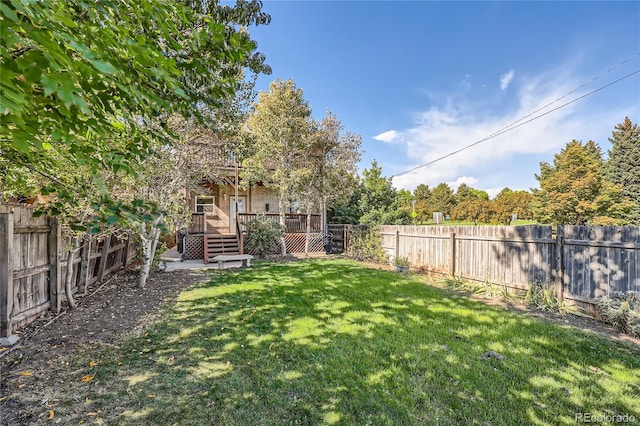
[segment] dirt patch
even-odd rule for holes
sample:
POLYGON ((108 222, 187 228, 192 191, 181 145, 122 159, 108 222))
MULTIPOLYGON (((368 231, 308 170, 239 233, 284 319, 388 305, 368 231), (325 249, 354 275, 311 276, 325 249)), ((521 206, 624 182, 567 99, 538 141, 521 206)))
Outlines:
POLYGON ((50 409, 55 410, 56 397, 64 386, 74 358, 83 352, 113 345, 160 318, 161 307, 173 301, 181 290, 208 278, 207 271, 190 270, 164 273, 160 272, 152 273, 146 289, 136 289, 137 274, 133 272, 121 272, 103 285, 89 290, 87 296, 78 298, 78 307, 70 312, 65 310, 59 315, 47 314, 19 331, 20 341, 16 347, 0 353, 0 425, 10 424, 25 425, 46 422, 50 409))

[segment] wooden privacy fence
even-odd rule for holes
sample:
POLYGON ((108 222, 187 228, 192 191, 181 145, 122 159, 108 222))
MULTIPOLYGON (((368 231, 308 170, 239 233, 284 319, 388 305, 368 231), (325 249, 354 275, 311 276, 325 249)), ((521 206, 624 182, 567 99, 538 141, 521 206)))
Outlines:
MULTIPOLYGON (((64 286, 67 268, 68 243, 62 239, 61 228, 56 219, 45 215, 34 217, 33 208, 16 206, 0 205, 0 337, 6 337, 18 328, 27 324, 48 310, 58 313, 65 298, 64 286)), ((72 279, 74 293, 84 293, 89 285, 103 280, 131 260, 136 254, 135 246, 131 238, 123 241, 112 235, 100 240, 95 238, 85 241, 82 249, 76 256, 73 265, 72 279)))
POLYGON ((593 304, 596 297, 612 295, 616 292, 637 292, 640 296, 640 227, 606 227, 558 226, 555 237, 551 226, 484 227, 462 226, 380 226, 383 247, 391 257, 407 257, 411 266, 431 272, 448 274, 466 279, 502 284, 512 288, 527 290, 533 282, 554 287, 560 300, 568 299, 577 302, 593 304))

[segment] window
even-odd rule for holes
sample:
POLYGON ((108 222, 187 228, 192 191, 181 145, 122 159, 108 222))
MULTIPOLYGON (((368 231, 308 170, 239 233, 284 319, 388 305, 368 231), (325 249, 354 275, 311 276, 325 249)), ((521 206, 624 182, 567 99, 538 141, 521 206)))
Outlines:
POLYGON ((202 213, 214 213, 215 199, 213 196, 196 196, 195 203, 195 212, 202 213))

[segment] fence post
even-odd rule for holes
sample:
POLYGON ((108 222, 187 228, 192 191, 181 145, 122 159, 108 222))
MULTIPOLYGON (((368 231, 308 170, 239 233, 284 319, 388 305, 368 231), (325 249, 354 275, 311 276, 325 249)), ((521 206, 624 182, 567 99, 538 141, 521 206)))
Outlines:
POLYGON ((86 293, 88 278, 90 260, 91 246, 92 238, 88 233, 85 237, 85 242, 82 254, 80 270, 79 291, 84 294, 86 293))
POLYGON ((101 253, 99 269, 97 278, 98 282, 102 282, 104 277, 104 273, 106 269, 106 265, 108 256, 108 252, 110 247, 111 234, 104 238, 104 240, 101 253))
POLYGON ((399 231, 397 228, 395 231, 395 259, 397 259, 399 258, 400 250, 399 246, 400 240, 400 236, 399 231))
POLYGON ((127 234, 127 237, 125 241, 124 239, 124 246, 122 250, 121 257, 121 259, 122 267, 126 267, 128 262, 128 256, 129 246, 131 238, 130 234, 127 234))
POLYGON ((451 231, 450 236, 450 274, 455 277, 456 271, 456 260, 455 262, 456 254, 456 233, 451 231))
POLYGON ((8 337, 12 331, 12 320, 11 322, 14 295, 13 282, 13 239, 14 223, 13 212, 8 208, 0 211, 0 308, 0 337, 8 337))
POLYGON ((50 310, 55 313, 59 312, 61 308, 60 290, 62 278, 61 268, 62 248, 63 243, 60 224, 56 218, 49 218, 49 224, 50 228, 49 235, 49 263, 50 267, 49 272, 49 292, 50 310))
POLYGON ((560 225, 557 225, 556 242, 556 282, 557 298, 559 303, 562 303, 564 299, 564 266, 563 262, 564 240, 564 227, 560 225))

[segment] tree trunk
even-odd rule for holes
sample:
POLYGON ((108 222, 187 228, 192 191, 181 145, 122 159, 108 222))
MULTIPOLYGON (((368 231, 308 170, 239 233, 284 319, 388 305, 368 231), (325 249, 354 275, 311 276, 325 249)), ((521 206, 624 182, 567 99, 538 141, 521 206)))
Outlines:
POLYGON ((78 236, 75 240, 74 247, 69 250, 67 260, 67 266, 65 280, 65 294, 68 305, 70 309, 74 309, 76 305, 73 295, 72 287, 73 269, 74 262, 76 253, 80 251, 81 247, 79 243, 80 239, 78 236))
POLYGON ((159 239, 160 233, 158 226, 162 219, 162 215, 153 221, 148 231, 145 224, 140 224, 139 231, 142 244, 142 262, 137 287, 140 288, 145 288, 146 284, 154 257, 158 239, 159 239))
POLYGON ((306 227, 306 231, 305 252, 305 256, 307 256, 308 258, 309 250, 309 243, 311 235, 311 210, 307 208, 306 227))
MULTIPOLYGON (((280 202, 280 224, 281 224, 284 231, 286 234, 286 230, 285 213, 286 207, 283 199, 281 197, 280 202)), ((283 257, 287 255, 286 246, 285 235, 283 234, 281 238, 281 254, 283 257)))

